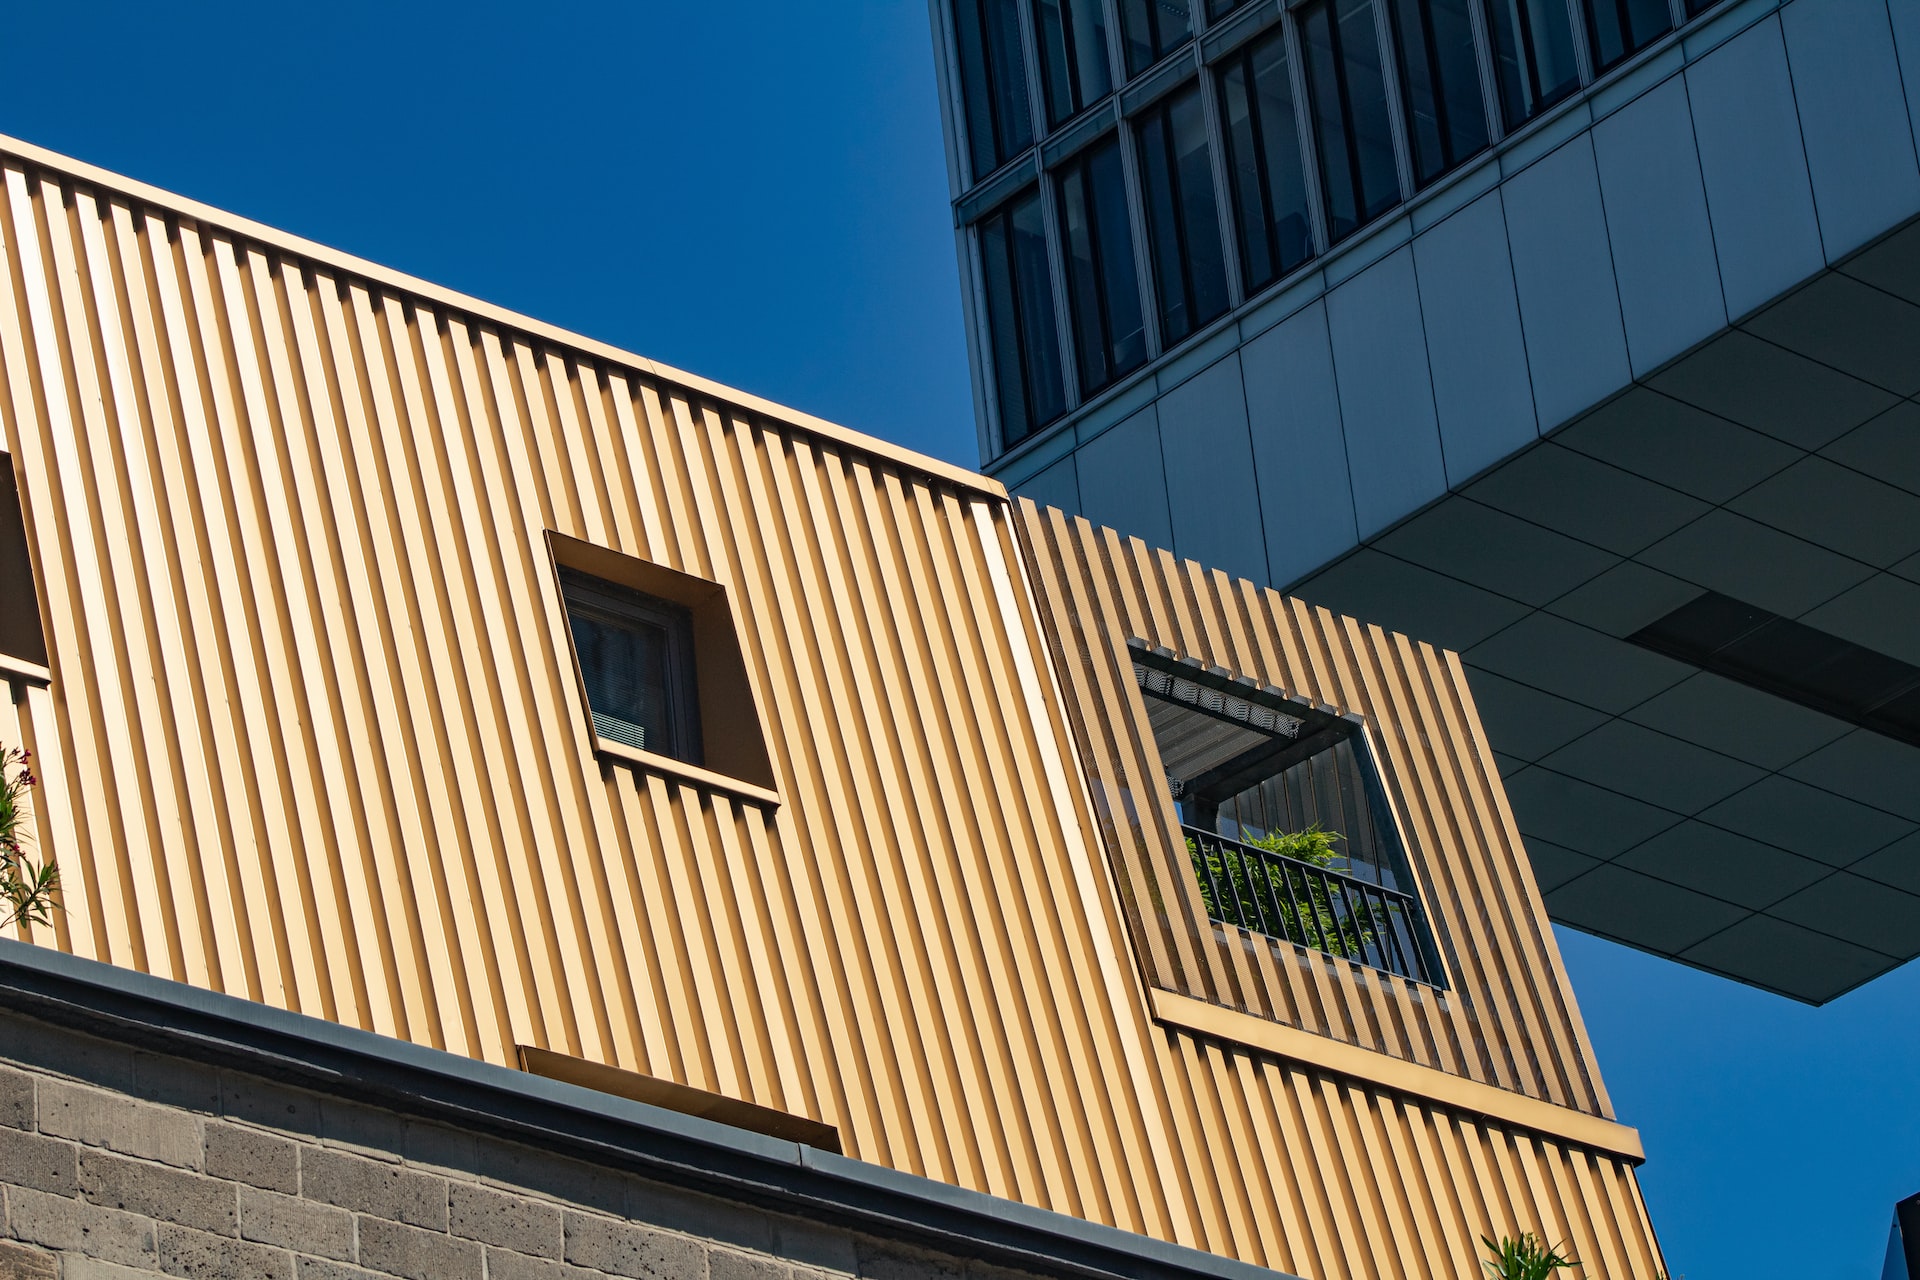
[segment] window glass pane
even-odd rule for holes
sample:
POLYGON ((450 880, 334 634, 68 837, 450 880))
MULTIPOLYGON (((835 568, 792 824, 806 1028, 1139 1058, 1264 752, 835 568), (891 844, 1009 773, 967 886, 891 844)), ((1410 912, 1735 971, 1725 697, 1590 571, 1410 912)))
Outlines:
POLYGON ((1689 18, 1696 17, 1718 4, 1722 0, 1687 0, 1686 11, 1689 18))
POLYGON ((1671 15, 1665 0, 1585 0, 1590 41, 1593 49, 1596 71, 1604 71, 1645 46, 1671 29, 1671 15))
POLYGON ((1569 95, 1578 87, 1578 72, 1574 58, 1571 26, 1564 0, 1487 0, 1503 116, 1508 128, 1517 128, 1540 111, 1569 95))
POLYGON ((1118 139, 1110 137, 1073 158, 1059 179, 1062 231, 1082 393, 1089 396, 1146 361, 1143 321, 1132 252, 1118 139))
POLYGON ((1250 294, 1309 259, 1313 250, 1307 195, 1284 34, 1277 31, 1236 56, 1220 75, 1221 102, 1234 210, 1247 289, 1250 294))
POLYGON ((1338 240, 1393 206, 1400 198, 1380 53, 1371 0, 1325 0, 1302 11, 1302 37, 1331 238, 1338 240))
POLYGON ((1122 0, 1121 11, 1129 75, 1137 74, 1192 36, 1189 0, 1122 0))
POLYGON ((1208 0, 1207 12, 1210 20, 1216 20, 1225 16, 1243 4, 1246 0, 1208 0))
POLYGON ((574 613, 569 618, 597 733, 640 749, 671 756, 676 754, 673 738, 668 669, 668 635, 664 628, 635 620, 616 623, 593 615, 574 613))
POLYGON ((1111 91, 1103 0, 1037 0, 1035 14, 1050 123, 1058 124, 1111 91))
POLYGON ((973 175, 976 180, 999 166, 1006 159, 1032 143, 1033 134, 1018 23, 1017 0, 955 0, 956 42, 973 175))
POLYGON ((983 272, 1003 447, 1011 447, 1063 412, 1064 399, 1042 212, 1038 189, 1031 189, 980 223, 983 272))
POLYGON ((1422 183, 1432 180, 1488 144, 1486 120, 1467 0, 1392 0, 1391 8, 1405 94, 1405 104, 1417 178, 1422 183))
POLYGON ((1141 124, 1139 131, 1141 167, 1164 341, 1170 346, 1223 313, 1227 305, 1224 264, 1218 229, 1218 215, 1198 84, 1177 92, 1141 124))

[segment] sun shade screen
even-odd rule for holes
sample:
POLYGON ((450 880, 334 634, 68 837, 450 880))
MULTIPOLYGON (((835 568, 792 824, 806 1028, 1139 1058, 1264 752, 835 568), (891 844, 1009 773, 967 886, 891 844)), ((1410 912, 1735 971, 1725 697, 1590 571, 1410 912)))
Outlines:
POLYGON ((616 624, 574 612, 570 620, 596 733, 635 748, 671 756, 678 754, 673 738, 668 675, 669 637, 665 628, 636 620, 616 624))

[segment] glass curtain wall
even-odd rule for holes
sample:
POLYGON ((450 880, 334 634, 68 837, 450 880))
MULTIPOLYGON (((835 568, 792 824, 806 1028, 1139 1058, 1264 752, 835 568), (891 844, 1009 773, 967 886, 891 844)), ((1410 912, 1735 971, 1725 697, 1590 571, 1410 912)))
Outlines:
POLYGON ((1058 176, 1061 231, 1082 396, 1090 396, 1145 362, 1147 354, 1142 309, 1133 255, 1118 135, 1111 135, 1077 155, 1063 167, 1058 176))
POLYGON ((1225 312, 1228 298, 1216 200, 1199 84, 1195 82, 1176 92, 1137 125, 1141 175, 1164 345, 1172 345, 1225 312))
POLYGON ((972 171, 976 181, 1034 142, 1034 134, 1018 20, 1017 0, 954 0, 955 31, 972 171))
POLYGON ((1243 4, 1246 0, 1207 0, 1207 13, 1210 21, 1215 21, 1228 15, 1243 4))
POLYGON ((980 246, 1003 448, 1010 448, 1065 411, 1065 397, 1041 202, 1037 186, 1020 194, 978 224, 980 246))
POLYGON ((1057 125, 1112 91, 1103 0, 1037 0, 1035 13, 1049 123, 1057 125))
POLYGON ((1323 0, 1301 9, 1301 34, 1330 240, 1337 242, 1401 200, 1381 53, 1372 0, 1323 0))
POLYGON ((1125 40, 1128 75, 1134 75, 1142 71, 1191 37, 1192 27, 1189 0, 1121 0, 1120 9, 1125 40))
POLYGON ((1543 110, 1572 94, 1580 84, 1574 52, 1572 28, 1565 0, 1488 0, 1487 10, 1503 117, 1507 129, 1517 128, 1543 110))
POLYGON ((1671 13, 1665 0, 1585 0, 1589 39, 1593 54, 1596 73, 1604 72, 1672 29, 1671 13))
POLYGON ((1468 0, 1390 0, 1416 182, 1425 185, 1489 144, 1489 136, 1468 0))
POLYGON ((1219 72, 1220 107, 1227 148, 1232 200, 1245 285, 1250 295, 1313 257, 1314 249, 1298 122, 1296 114, 1284 31, 1276 30, 1237 53, 1219 72))

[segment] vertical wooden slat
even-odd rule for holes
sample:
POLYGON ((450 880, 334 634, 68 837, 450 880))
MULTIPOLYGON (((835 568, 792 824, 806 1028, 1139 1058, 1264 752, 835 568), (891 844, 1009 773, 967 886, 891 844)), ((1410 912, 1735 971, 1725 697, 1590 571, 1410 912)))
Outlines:
POLYGON ((1551 1227, 1612 1268, 1645 1269, 1658 1259, 1631 1167, 1610 1157, 1153 1021, 1152 988, 1175 990, 1406 1061, 1607 1115, 1597 1074, 1457 663, 1062 515, 1008 502, 988 484, 654 366, 142 194, 8 159, 0 202, 0 420, 22 484, 56 687, 9 686, 0 729, 39 753, 34 830, 70 871, 63 914, 33 939, 497 1062, 534 1043, 828 1120, 857 1157, 1328 1280, 1472 1272, 1478 1234, 1551 1227), (1130 668, 1128 637, 1365 719, 1375 733, 1434 918, 1459 963, 1444 994, 1206 921, 1130 668), (546 541, 549 530, 724 584, 779 804, 596 756, 546 541))

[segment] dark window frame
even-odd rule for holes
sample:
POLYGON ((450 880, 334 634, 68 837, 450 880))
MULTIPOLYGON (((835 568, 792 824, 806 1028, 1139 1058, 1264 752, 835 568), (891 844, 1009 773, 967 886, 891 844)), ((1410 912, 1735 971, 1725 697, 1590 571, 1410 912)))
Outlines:
POLYGON ((1141 74, 1190 42, 1194 36, 1193 0, 1182 0, 1186 7, 1185 31, 1170 37, 1163 34, 1160 0, 1120 0, 1120 27, 1127 74, 1130 78, 1141 74), (1135 14, 1142 15, 1148 31, 1146 40, 1138 39, 1135 24, 1135 14), (1135 61, 1135 47, 1143 47, 1149 51, 1143 60, 1135 61))
POLYGON ((1082 403, 1148 363, 1150 359, 1145 331, 1145 309, 1133 247, 1133 232, 1118 130, 1079 150, 1053 172, 1066 273, 1075 360, 1082 403), (1123 354, 1130 335, 1116 331, 1116 302, 1111 286, 1121 278, 1109 268, 1108 239, 1115 238, 1125 251, 1122 267, 1133 292, 1132 305, 1138 316, 1138 358, 1128 361, 1123 354), (1115 233, 1105 229, 1092 166, 1110 155, 1121 183, 1119 206, 1124 225, 1115 233), (1090 279, 1080 281, 1071 218, 1076 199, 1068 187, 1077 181, 1082 187, 1078 200, 1086 225, 1090 279), (1082 291, 1092 292, 1093 316, 1084 314, 1082 291), (1092 355, 1097 353, 1100 367, 1095 369, 1092 355), (1097 338, 1097 351, 1090 343, 1097 338))
POLYGON ((1469 25, 1468 50, 1474 56, 1470 97, 1457 104, 1436 31, 1433 0, 1387 0, 1387 13, 1394 51, 1393 71, 1399 79, 1403 120, 1412 156, 1416 189, 1429 185, 1492 144, 1492 132, 1486 117, 1484 90, 1478 59, 1478 43, 1471 35, 1471 0, 1462 0, 1462 15, 1469 25), (1438 157, 1425 157, 1421 132, 1416 126, 1415 84, 1407 66, 1410 54, 1406 12, 1410 7, 1420 24, 1419 37, 1427 87, 1434 118, 1438 157), (1470 107, 1477 130, 1477 141, 1469 139, 1463 150, 1455 110, 1464 104, 1470 107))
POLYGON ((1138 155, 1148 243, 1164 348, 1171 348, 1231 310, 1209 140, 1206 133, 1201 83, 1197 77, 1164 97, 1133 120, 1138 155), (1188 105, 1202 113, 1200 140, 1208 165, 1204 193, 1189 192, 1182 176, 1173 112, 1188 105), (1196 261, 1196 236, 1210 238, 1217 269, 1217 303, 1210 311, 1200 296, 1204 287, 1196 261), (1156 174, 1167 182, 1164 200, 1172 226, 1163 228, 1159 224, 1156 174), (1168 265, 1162 252, 1163 229, 1170 234, 1174 261, 1168 265), (1172 273, 1177 273, 1179 312, 1169 296, 1172 273), (1189 209, 1189 205, 1202 198, 1208 209, 1189 209), (1192 226, 1195 213, 1202 214, 1203 226, 1192 226), (1158 139, 1149 136, 1157 127, 1158 139))
POLYGON ((1284 28, 1280 27, 1242 46, 1214 67, 1216 91, 1222 100, 1220 132, 1226 149, 1230 201, 1238 243, 1243 289, 1250 297, 1314 260, 1318 253, 1311 228, 1311 193, 1307 183, 1309 156, 1301 137, 1301 108, 1293 91, 1292 74, 1293 57, 1284 28), (1281 64, 1287 77, 1288 125, 1293 131, 1293 147, 1302 211, 1307 221, 1306 253, 1295 261, 1287 261, 1273 214, 1275 207, 1274 178, 1269 161, 1267 132, 1273 125, 1259 109, 1260 97, 1255 71, 1255 56, 1275 46, 1281 49, 1281 64), (1229 80, 1237 72, 1245 88, 1247 125, 1253 154, 1247 158, 1258 188, 1259 227, 1248 226, 1246 193, 1241 184, 1242 158, 1238 155, 1226 100, 1232 95, 1229 80), (1273 270, 1263 276, 1256 275, 1249 239, 1257 233, 1273 270))
POLYGON ((1581 87, 1577 55, 1574 51, 1572 21, 1563 2, 1557 8, 1563 24, 1571 75, 1554 86, 1542 85, 1539 54, 1543 38, 1536 32, 1526 0, 1485 0, 1489 49, 1493 57, 1497 95, 1500 102, 1502 123, 1509 132, 1520 128, 1539 115, 1578 93, 1581 87), (1523 78, 1519 84, 1512 83, 1509 69, 1523 78), (1515 26, 1509 30, 1507 4, 1515 26))
POLYGON ((1043 243, 1045 238, 1045 212, 1038 183, 1023 188, 973 224, 980 241, 983 305, 988 350, 992 353, 993 394, 1000 432, 1000 451, 1004 453, 1037 434, 1067 413, 1068 403, 1059 331, 1054 309, 1054 295, 1050 260, 1046 262, 1046 288, 1040 300, 1025 298, 1018 261, 1015 218, 1030 203, 1036 214, 1043 243), (985 238, 996 230, 1005 240, 1011 311, 1004 317, 996 316, 994 270, 985 238), (1052 345, 1052 388, 1042 388, 1039 383, 1044 374, 1035 368, 1035 356, 1041 351, 1040 340, 1052 345), (1032 334, 1027 318, 1035 302, 1042 303, 1048 322, 1045 334, 1032 334), (1022 421, 1019 431, 1011 428, 1007 399, 1010 389, 1018 392, 1022 421), (1004 355, 1010 349, 1018 367, 1009 370, 1004 355), (1011 325, 1011 333, 1002 333, 1000 324, 1011 325), (1046 390, 1051 390, 1051 404, 1047 403, 1046 390))
POLYGON ((1307 105, 1321 189, 1329 245, 1351 236, 1405 202, 1406 192, 1401 188, 1397 154, 1392 160, 1392 192, 1369 202, 1367 198, 1366 165, 1356 123, 1355 94, 1349 70, 1350 63, 1340 3, 1366 4, 1370 14, 1374 52, 1382 90, 1380 107, 1388 128, 1388 143, 1391 150, 1391 103, 1386 84, 1397 70, 1391 51, 1380 47, 1378 19, 1372 12, 1377 0, 1312 0, 1298 9, 1303 72, 1307 85, 1307 105), (1322 96, 1310 28, 1316 20, 1323 22, 1332 75, 1331 95, 1338 108, 1338 120, 1324 120, 1320 111, 1322 96), (1338 133, 1347 182, 1343 190, 1353 205, 1352 225, 1342 228, 1336 215, 1330 137, 1338 133))
POLYGON ((1581 0, 1581 11, 1585 23, 1590 57, 1596 77, 1607 73, 1675 30, 1671 9, 1665 0, 1581 0), (1602 5, 1609 9, 1620 38, 1621 48, 1610 57, 1603 59, 1600 16, 1602 5), (1664 16, 1664 24, 1638 38, 1633 28, 1634 7, 1637 1, 1664 16))
POLYGON ((956 64, 959 72, 960 115, 966 132, 966 149, 974 183, 978 182, 1033 145, 1037 137, 1023 43, 1019 34, 1018 0, 955 0, 951 10, 956 64), (993 28, 983 6, 996 3, 1013 15, 1015 67, 1002 67, 991 34, 993 28), (1024 137, 1019 133, 1019 122, 1003 118, 1004 101, 1016 94, 1026 105, 1024 137), (976 116, 983 117, 988 126, 983 135, 977 128, 976 116), (975 37, 970 41, 962 25, 970 22, 975 37), (975 90, 983 94, 983 101, 974 100, 975 90))
POLYGON ((1110 36, 1106 31, 1104 0, 1031 0, 1037 50, 1039 58, 1048 132, 1056 129, 1113 93, 1110 36), (1098 51, 1098 65, 1103 69, 1105 86, 1091 93, 1082 78, 1082 53, 1074 19, 1077 9, 1089 4, 1096 13, 1102 46, 1098 51), (1054 48, 1046 21, 1040 9, 1047 4, 1055 5, 1060 17, 1058 50, 1054 48), (1055 84, 1054 55, 1058 52, 1067 81, 1063 87, 1055 84), (1063 90, 1066 95, 1065 109, 1056 113, 1056 95, 1063 90))
POLYGON ((683 763, 704 767, 704 759, 691 611, 687 607, 577 569, 560 566, 559 578, 569 635, 580 671, 583 693, 596 736, 683 763), (592 705, 593 678, 575 632, 575 618, 633 632, 639 625, 657 629, 665 635, 667 651, 663 654, 664 684, 668 704, 665 717, 669 741, 661 745, 630 742, 619 728, 644 729, 592 705))

